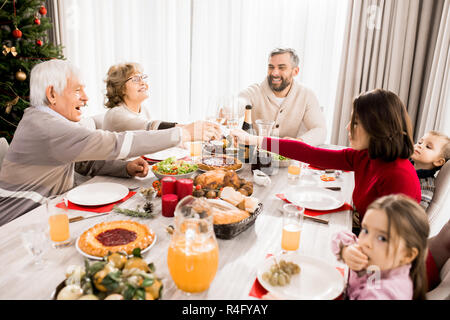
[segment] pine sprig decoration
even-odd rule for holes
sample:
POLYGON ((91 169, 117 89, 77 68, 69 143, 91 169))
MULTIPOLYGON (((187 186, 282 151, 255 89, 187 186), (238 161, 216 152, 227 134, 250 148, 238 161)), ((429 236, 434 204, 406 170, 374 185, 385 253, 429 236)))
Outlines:
POLYGON ((140 208, 139 204, 135 210, 119 208, 117 205, 113 207, 113 211, 119 213, 134 217, 143 218, 153 218, 157 215, 153 211, 153 203, 149 202, 146 202, 143 207, 143 210, 141 210, 141 206, 140 208))

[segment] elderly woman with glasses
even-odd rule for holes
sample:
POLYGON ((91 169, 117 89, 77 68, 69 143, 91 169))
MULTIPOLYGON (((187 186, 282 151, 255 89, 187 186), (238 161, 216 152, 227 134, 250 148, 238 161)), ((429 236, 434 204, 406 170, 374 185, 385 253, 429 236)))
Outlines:
POLYGON ((140 65, 136 63, 124 63, 111 66, 107 74, 106 85, 106 99, 105 106, 110 109, 105 114, 102 128, 105 130, 119 132, 131 130, 157 130, 170 128, 176 126, 178 123, 160 121, 156 120, 152 121, 149 110, 141 103, 148 98, 148 85, 146 81, 148 76, 142 73, 142 69, 140 65))

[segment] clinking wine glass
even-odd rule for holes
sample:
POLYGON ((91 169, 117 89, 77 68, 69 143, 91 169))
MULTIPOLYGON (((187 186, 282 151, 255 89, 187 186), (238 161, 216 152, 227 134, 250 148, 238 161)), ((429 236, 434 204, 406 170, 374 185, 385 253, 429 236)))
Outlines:
POLYGON ((218 267, 219 251, 213 228, 213 219, 210 206, 205 198, 195 198, 192 196, 187 196, 180 201, 175 210, 175 229, 169 246, 167 259, 169 271, 172 278, 178 289, 188 294, 193 294, 202 292, 208 289, 215 276, 218 267))

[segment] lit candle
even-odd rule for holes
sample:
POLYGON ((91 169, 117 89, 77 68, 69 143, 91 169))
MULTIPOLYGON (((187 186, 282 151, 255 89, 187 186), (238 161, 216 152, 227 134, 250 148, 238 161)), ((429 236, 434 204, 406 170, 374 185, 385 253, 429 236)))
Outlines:
POLYGON ((161 196, 162 202, 162 215, 166 217, 173 217, 176 206, 178 202, 178 196, 174 194, 166 194, 161 196))
POLYGON ((181 201, 185 196, 192 195, 193 191, 193 180, 191 179, 178 179, 176 183, 176 189, 178 197, 178 200, 181 201))
POLYGON ((161 195, 170 194, 176 194, 176 181, 177 181, 175 177, 165 177, 161 179, 161 195))

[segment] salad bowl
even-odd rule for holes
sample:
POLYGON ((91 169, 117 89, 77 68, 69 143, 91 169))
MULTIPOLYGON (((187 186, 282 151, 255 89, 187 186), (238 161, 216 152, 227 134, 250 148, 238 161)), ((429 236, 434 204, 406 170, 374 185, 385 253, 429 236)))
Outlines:
POLYGON ((192 178, 197 171, 198 167, 197 165, 187 161, 182 160, 178 160, 177 161, 175 157, 171 157, 164 160, 153 165, 152 170, 153 174, 159 179, 161 179, 168 176, 177 178, 178 179, 188 178, 192 178))

